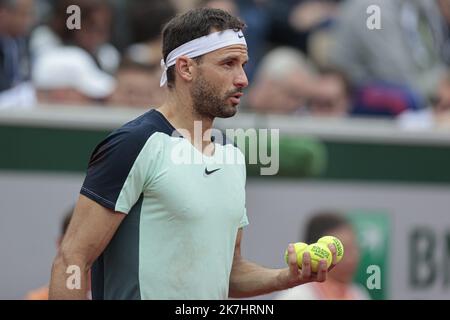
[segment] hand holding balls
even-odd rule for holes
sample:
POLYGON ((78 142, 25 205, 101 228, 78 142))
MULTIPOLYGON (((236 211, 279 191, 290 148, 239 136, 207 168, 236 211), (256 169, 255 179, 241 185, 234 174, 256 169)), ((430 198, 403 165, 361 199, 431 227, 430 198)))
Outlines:
POLYGON ((332 261, 332 254, 330 250, 325 244, 321 243, 315 243, 308 245, 308 247, 304 250, 308 252, 309 252, 311 259, 311 271, 313 272, 317 272, 319 268, 319 264, 321 260, 325 260, 326 262, 326 266, 327 270, 331 265, 332 261))
MULTIPOLYGON (((324 236, 317 241, 319 242, 308 245, 306 243, 300 242, 295 243, 294 246, 297 258, 297 264, 300 269, 302 267, 303 257, 304 252, 308 252, 310 256, 311 260, 311 272, 317 272, 318 270, 320 261, 325 259, 328 269, 332 263, 332 253, 328 246, 329 244, 333 244, 336 249, 336 262, 338 262, 342 259, 344 252, 344 248, 340 240, 335 237, 331 236, 324 236)), ((285 260, 288 264, 288 252, 286 249, 285 254, 285 260)))

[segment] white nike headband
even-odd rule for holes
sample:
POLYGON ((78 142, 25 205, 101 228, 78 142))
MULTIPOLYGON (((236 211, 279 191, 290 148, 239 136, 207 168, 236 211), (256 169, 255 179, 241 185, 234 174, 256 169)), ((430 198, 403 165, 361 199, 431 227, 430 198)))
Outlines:
POLYGON ((190 41, 178 47, 170 52, 167 57, 166 62, 161 58, 161 66, 163 69, 163 73, 160 82, 160 87, 164 86, 167 81, 167 69, 176 64, 176 60, 181 56, 186 56, 190 58, 194 58, 227 46, 238 44, 241 44, 247 46, 244 35, 241 30, 236 31, 232 29, 230 29, 223 31, 215 32, 190 41))

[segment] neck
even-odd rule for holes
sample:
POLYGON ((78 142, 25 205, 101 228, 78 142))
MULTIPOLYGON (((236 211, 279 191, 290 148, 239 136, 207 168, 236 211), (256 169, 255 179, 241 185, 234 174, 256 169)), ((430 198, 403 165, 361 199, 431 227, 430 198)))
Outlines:
POLYGON ((166 101, 158 109, 174 127, 178 131, 184 136, 186 136, 183 132, 190 133, 187 137, 194 146, 203 152, 211 143, 211 131, 214 119, 200 115, 194 110, 192 98, 191 99, 190 93, 172 89, 168 93, 166 101))

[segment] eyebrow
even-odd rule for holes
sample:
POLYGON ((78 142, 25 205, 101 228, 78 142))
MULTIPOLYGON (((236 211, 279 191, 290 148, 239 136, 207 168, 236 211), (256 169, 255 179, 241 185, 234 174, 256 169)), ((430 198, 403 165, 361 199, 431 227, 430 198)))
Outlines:
MULTIPOLYGON (((233 60, 240 60, 240 57, 237 55, 230 55, 225 57, 221 59, 220 58, 220 62, 223 62, 233 60)), ((245 63, 247 63, 249 61, 249 57, 247 56, 244 62, 245 63)))

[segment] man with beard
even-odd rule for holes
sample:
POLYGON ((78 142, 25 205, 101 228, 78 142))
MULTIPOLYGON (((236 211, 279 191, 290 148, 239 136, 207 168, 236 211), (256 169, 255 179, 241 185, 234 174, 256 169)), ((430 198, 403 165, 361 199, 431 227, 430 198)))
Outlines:
POLYGON ((242 228, 248 224, 245 206, 245 163, 243 154, 231 144, 220 144, 212 138, 211 129, 215 117, 230 117, 234 115, 243 90, 248 84, 243 67, 248 59, 246 42, 242 31, 244 23, 220 9, 194 9, 172 19, 163 29, 163 74, 160 85, 168 85, 168 97, 163 105, 146 113, 111 133, 93 152, 72 221, 53 266, 50 293, 52 299, 83 299, 87 281, 87 270, 92 269, 92 299, 220 299, 255 296, 313 281, 325 281, 328 271, 324 260, 317 273, 311 273, 310 258, 306 253, 301 271, 297 266, 294 246, 288 245, 290 266, 284 269, 268 269, 247 261, 240 254, 242 228), (79 289, 73 284, 67 288, 68 268, 74 266, 79 268, 81 277, 79 289), (223 164, 224 154, 229 159, 236 159, 223 164), (197 162, 185 156, 193 155, 197 162), (196 133, 200 126, 201 134, 196 133))

